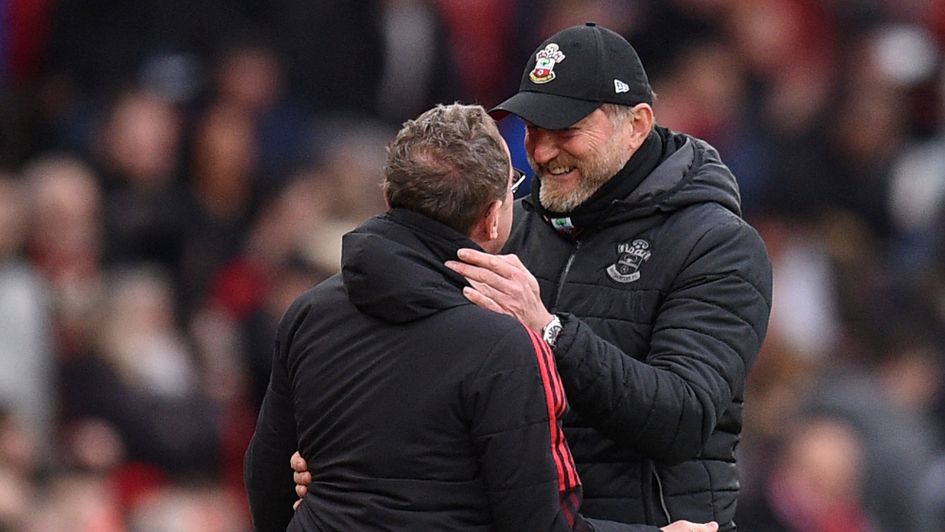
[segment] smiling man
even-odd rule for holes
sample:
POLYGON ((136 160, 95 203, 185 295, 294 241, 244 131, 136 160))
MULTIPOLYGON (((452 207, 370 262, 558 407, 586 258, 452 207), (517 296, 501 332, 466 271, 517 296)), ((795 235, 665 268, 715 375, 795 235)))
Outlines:
POLYGON ((590 517, 663 525, 677 519, 719 522, 720 530, 735 531, 734 514, 739 489, 735 452, 740 437, 745 379, 765 337, 771 303, 771 265, 759 234, 742 218, 737 181, 713 147, 697 138, 655 125, 653 94, 641 61, 630 43, 614 32, 590 23, 561 30, 538 46, 525 68, 518 93, 494 108, 493 115, 517 114, 526 124, 525 149, 536 176, 531 195, 517 203, 512 234, 502 257, 463 249, 448 265, 469 279, 475 289, 466 289, 466 296, 483 307, 510 314, 540 333, 553 352, 571 407, 564 426, 584 487, 583 513, 590 517))

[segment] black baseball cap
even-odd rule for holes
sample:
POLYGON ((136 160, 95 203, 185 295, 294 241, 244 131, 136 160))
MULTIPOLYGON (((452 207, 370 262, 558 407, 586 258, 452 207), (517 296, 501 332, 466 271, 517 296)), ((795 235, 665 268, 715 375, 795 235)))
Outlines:
POLYGON ((627 40, 617 33, 591 22, 581 25, 569 27, 549 37, 533 53, 523 73, 518 93, 493 108, 490 112, 497 119, 512 113, 543 129, 555 130, 569 127, 589 114, 605 102, 632 106, 643 102, 652 104, 653 93, 645 71, 637 53, 627 40))

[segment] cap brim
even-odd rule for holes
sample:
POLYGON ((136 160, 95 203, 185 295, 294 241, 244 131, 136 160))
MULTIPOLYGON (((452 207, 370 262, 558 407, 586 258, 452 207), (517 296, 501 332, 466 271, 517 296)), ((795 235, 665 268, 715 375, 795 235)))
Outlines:
POLYGON ((600 102, 590 101, 543 93, 522 91, 514 95, 490 110, 490 114, 496 118, 501 118, 508 113, 515 115, 542 129, 557 130, 568 128, 592 112, 600 106, 600 102))

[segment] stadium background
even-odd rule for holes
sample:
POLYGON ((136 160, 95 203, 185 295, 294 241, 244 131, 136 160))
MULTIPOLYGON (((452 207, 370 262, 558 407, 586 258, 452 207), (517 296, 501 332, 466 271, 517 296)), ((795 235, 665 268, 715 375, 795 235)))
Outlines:
MULTIPOLYGON (((385 144, 401 123, 437 102, 463 101, 492 106, 515 90, 527 56, 545 35, 590 19, 621 32, 636 46, 651 76, 658 123, 710 140, 739 177, 745 215, 762 233, 774 263, 775 299, 768 338, 749 381, 744 439, 739 450, 743 489, 738 523, 746 530, 862 531, 945 531, 945 69, 945 3, 941 0, 402 0, 349 2, 309 0, 0 0, 0 530, 147 531, 235 531, 249 528, 241 484, 241 460, 265 386, 274 325, 295 294, 337 269, 339 236, 382 207, 378 184, 385 144)), ((521 124, 510 118, 501 124, 519 166, 527 166, 520 148, 521 124)))

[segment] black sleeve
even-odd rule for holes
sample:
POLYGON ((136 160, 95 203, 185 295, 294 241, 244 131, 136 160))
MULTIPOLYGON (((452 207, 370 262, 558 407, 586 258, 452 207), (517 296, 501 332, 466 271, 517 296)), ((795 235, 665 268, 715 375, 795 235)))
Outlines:
POLYGON ((642 361, 625 353, 617 346, 602 339, 577 317, 565 315, 555 354, 572 405, 602 433, 649 456, 671 463, 697 457, 731 400, 742 394, 748 369, 759 350, 765 334, 771 303, 771 269, 763 243, 757 233, 743 222, 715 226, 698 241, 687 263, 671 286, 654 322, 649 351, 642 361))
MULTIPOLYGON (((561 418, 567 407, 564 390, 557 372, 552 354, 545 343, 534 332, 522 327, 528 333, 509 335, 498 343, 466 391, 467 403, 471 405, 472 434, 480 455, 485 484, 497 531, 547 531, 597 530, 578 513, 582 498, 581 484, 561 426, 561 418)), ((626 531, 649 531, 655 528, 598 522, 597 526, 607 526, 601 530, 626 531)))
POLYGON ((256 429, 245 456, 244 469, 244 479, 255 531, 284 531, 294 515, 293 504, 296 499, 292 472, 289 462, 291 456, 298 448, 297 437, 285 356, 288 348, 280 338, 275 347, 270 383, 264 398, 258 418, 256 429))

